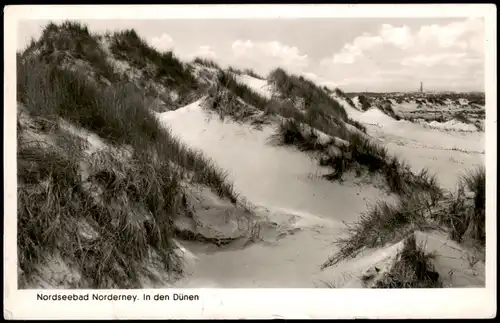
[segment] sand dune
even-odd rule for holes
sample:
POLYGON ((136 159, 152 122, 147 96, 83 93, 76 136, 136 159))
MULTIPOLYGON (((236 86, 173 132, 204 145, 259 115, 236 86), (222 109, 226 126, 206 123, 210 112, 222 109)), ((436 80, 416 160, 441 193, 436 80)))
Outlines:
POLYGON ((328 171, 319 167, 316 161, 303 153, 290 148, 272 146, 268 139, 274 128, 266 125, 263 130, 256 130, 248 125, 240 125, 230 121, 222 122, 202 109, 201 100, 181 109, 157 115, 178 136, 190 146, 201 149, 219 165, 228 171, 237 191, 254 204, 264 207, 268 211, 257 214, 277 223, 277 232, 264 234, 265 243, 254 244, 242 250, 238 249, 211 253, 206 251, 207 246, 185 242, 185 247, 191 250, 199 259, 191 270, 192 274, 178 284, 185 287, 206 286, 231 287, 315 287, 319 280, 328 278, 329 274, 319 271, 319 265, 333 252, 332 237, 342 235, 343 221, 353 222, 365 210, 366 204, 387 197, 385 193, 371 185, 340 184, 326 181, 317 176, 328 171))
POLYGON ((407 160, 415 171, 419 171, 426 166, 437 175, 441 185, 445 188, 450 189, 454 187, 457 178, 463 170, 484 163, 485 141, 484 132, 449 132, 404 120, 397 121, 376 108, 372 108, 365 112, 354 109, 342 100, 340 100, 349 117, 366 125, 368 134, 385 145, 391 153, 407 160))
MULTIPOLYGON (((326 181, 317 176, 325 171, 312 159, 305 154, 290 148, 272 146, 267 139, 273 130, 272 126, 266 126, 261 130, 227 121, 223 122, 203 109, 200 100, 179 110, 158 114, 159 119, 188 145, 201 149, 210 157, 227 170, 238 191, 250 201, 261 208, 256 214, 264 220, 260 240, 247 246, 234 244, 223 248, 217 248, 194 242, 182 242, 184 246, 192 255, 187 275, 175 285, 181 287, 324 287, 324 282, 332 282, 341 287, 361 287, 359 277, 379 263, 385 263, 389 267, 401 243, 370 251, 336 267, 321 271, 318 266, 338 248, 331 243, 337 238, 345 234, 343 221, 354 222, 368 205, 379 199, 390 200, 390 196, 370 184, 336 183, 326 181)), ((415 129, 436 138, 436 134, 442 134, 442 141, 450 135, 403 122, 398 122, 382 115, 380 119, 382 126, 370 128, 371 134, 379 131, 391 150, 411 159, 413 167, 442 167, 444 174, 441 178, 452 177, 455 182, 457 172, 463 165, 450 169, 449 164, 441 162, 433 164, 428 161, 430 148, 424 148, 426 142, 420 142, 419 148, 394 145, 396 138, 411 143, 411 135, 406 138, 402 136, 415 129)), ((485 277, 464 269, 456 279, 445 283, 454 286, 464 286, 474 275, 473 284, 481 284, 485 277)), ((360 119, 380 115, 377 111, 358 115, 360 119)), ((436 154, 442 154, 446 151, 435 149, 436 154)), ((454 265, 445 263, 444 267, 454 265)))

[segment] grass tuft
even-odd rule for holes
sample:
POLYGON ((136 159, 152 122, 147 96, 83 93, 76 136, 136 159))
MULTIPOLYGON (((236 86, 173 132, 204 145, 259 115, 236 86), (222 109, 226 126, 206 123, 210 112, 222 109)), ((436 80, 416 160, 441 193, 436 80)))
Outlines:
POLYGON ((168 88, 172 87, 177 89, 181 97, 188 96, 193 91, 198 90, 200 86, 189 67, 177 58, 172 51, 159 52, 148 44, 145 40, 140 37, 134 29, 131 29, 113 33, 111 39, 110 49, 114 56, 120 59, 125 60, 135 67, 144 71, 147 76, 162 84, 168 88))
POLYGON ((39 40, 33 43, 23 52, 22 57, 25 57, 36 49, 40 49, 40 56, 45 62, 60 65, 65 61, 72 59, 77 59, 87 61, 95 72, 99 75, 104 77, 111 82, 116 82, 121 79, 114 71, 106 59, 106 54, 100 45, 98 36, 90 32, 87 25, 79 22, 71 21, 65 21, 58 25, 52 22, 46 25, 39 40))
POLYGON ((432 262, 434 255, 426 252, 422 246, 417 245, 415 236, 413 234, 405 240, 402 250, 398 253, 396 262, 392 266, 390 272, 384 274, 383 278, 376 282, 374 288, 441 288, 442 284, 439 279, 439 275, 436 271, 432 262))
POLYGON ((338 239, 334 242, 340 246, 339 252, 334 255, 321 266, 322 269, 332 266, 345 259, 353 257, 362 249, 367 248, 381 247, 388 243, 396 241, 401 238, 407 233, 416 229, 424 229, 430 227, 426 219, 429 217, 430 203, 429 199, 421 195, 409 196, 401 197, 395 205, 381 201, 371 206, 368 212, 361 215, 360 220, 352 224, 347 224, 348 237, 338 239))
POLYGON ((460 178, 456 192, 452 196, 451 201, 448 206, 436 217, 450 229, 450 234, 451 238, 462 243, 466 239, 477 242, 484 247, 486 240, 485 215, 485 209, 486 205, 485 198, 485 167, 481 165, 467 171, 460 178))
POLYGON ((379 173, 383 174, 387 185, 390 191, 399 195, 414 194, 416 190, 430 192, 436 201, 441 195, 442 191, 439 187, 435 175, 429 174, 428 170, 424 169, 418 174, 413 174, 408 164, 394 156, 389 156, 387 149, 360 134, 352 133, 350 136, 349 145, 345 145, 340 147, 342 153, 328 157, 329 163, 324 164, 331 166, 336 171, 331 175, 326 175, 330 178, 337 179, 341 178, 344 172, 360 167, 365 168, 371 173, 379 173))
POLYGON ((279 68, 274 70, 270 73, 268 78, 270 81, 281 94, 285 98, 302 98, 304 101, 304 108, 306 111, 314 106, 323 110, 325 114, 329 115, 336 119, 345 121, 347 118, 347 114, 342 106, 326 92, 320 87, 313 82, 301 76, 289 75, 283 69, 279 68))
POLYGON ((266 79, 262 76, 258 74, 253 70, 249 68, 247 68, 243 70, 244 74, 246 74, 250 76, 261 80, 265 80, 266 79))
POLYGON ((303 151, 319 151, 324 149, 327 145, 319 142, 318 140, 319 136, 315 130, 311 128, 306 127, 295 120, 291 119, 287 119, 279 124, 277 132, 271 137, 279 143, 283 145, 292 145, 303 151))
POLYGON ((365 126, 361 123, 355 120, 348 118, 347 122, 355 127, 364 133, 366 133, 367 130, 365 126))
POLYGON ((370 100, 367 96, 363 95, 359 95, 358 98, 360 105, 361 103, 361 108, 363 111, 367 111, 371 106, 371 104, 370 100))
MULTIPOLYGON (((485 240, 485 172, 484 167, 480 166, 468 171, 460 180, 456 194, 444 200, 444 195, 437 185, 435 178, 425 168, 406 182, 410 189, 407 194, 400 194, 398 203, 394 205, 381 201, 370 207, 369 211, 361 216, 360 220, 352 224, 347 224, 348 235, 344 238, 339 239, 335 242, 340 246, 340 250, 323 264, 321 269, 332 266, 345 259, 356 256, 358 252, 365 248, 380 247, 400 239, 410 232, 435 228, 439 223, 444 225, 448 228, 452 239, 462 243, 465 238, 478 242, 484 246, 485 240)), ((410 286, 412 280, 404 275, 409 267, 402 262, 396 272, 391 272, 392 277, 400 277, 383 283, 386 289, 392 286, 410 286), (407 279, 407 283, 403 283, 407 279)), ((424 287, 428 283, 430 288, 438 282, 424 279, 417 274, 417 279, 412 282, 416 284, 422 283, 424 287)), ((397 160, 393 159, 391 163, 396 164, 397 160)))
POLYGON ((210 68, 220 69, 220 67, 215 61, 205 58, 198 57, 194 58, 193 62, 210 68))
POLYGON ((268 100, 256 92, 246 85, 238 82, 232 71, 228 70, 219 70, 217 76, 217 82, 218 86, 226 89, 230 92, 235 96, 241 98, 243 101, 259 110, 264 111, 269 102, 268 100))
POLYGON ((242 122, 246 121, 251 117, 255 115, 258 110, 250 106, 236 96, 225 88, 223 87, 218 87, 211 90, 209 96, 205 102, 204 107, 216 112, 219 116, 222 121, 227 117, 231 118, 234 121, 238 122, 242 122))

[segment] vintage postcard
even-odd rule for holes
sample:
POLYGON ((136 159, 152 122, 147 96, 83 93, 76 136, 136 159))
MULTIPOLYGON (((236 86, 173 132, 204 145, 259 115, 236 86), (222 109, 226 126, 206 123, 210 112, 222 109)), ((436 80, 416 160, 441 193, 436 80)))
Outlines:
POLYGON ((476 318, 496 316, 496 8, 493 4, 349 5, 317 5, 7 6, 4 10, 4 117, 4 317, 8 319, 249 318, 476 318))

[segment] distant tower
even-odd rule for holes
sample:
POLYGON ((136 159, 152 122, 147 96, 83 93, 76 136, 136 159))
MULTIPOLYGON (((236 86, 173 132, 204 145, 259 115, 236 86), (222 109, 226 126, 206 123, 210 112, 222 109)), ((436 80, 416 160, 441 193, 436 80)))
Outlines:
POLYGON ((420 82, 420 93, 423 93, 423 82, 420 82))

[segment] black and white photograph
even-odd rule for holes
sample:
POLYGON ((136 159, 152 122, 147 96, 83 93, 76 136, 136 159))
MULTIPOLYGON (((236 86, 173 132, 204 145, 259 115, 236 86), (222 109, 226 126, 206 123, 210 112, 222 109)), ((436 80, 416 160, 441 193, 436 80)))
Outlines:
MULTIPOLYGON (((487 249, 496 245, 495 226, 496 200, 496 81, 487 80, 487 64, 496 63, 496 39, 488 38, 485 14, 437 15, 353 15, 345 8, 346 15, 285 18, 268 16, 243 18, 235 17, 142 17, 148 5, 134 17, 132 7, 106 6, 117 15, 104 19, 97 6, 84 6, 89 14, 78 16, 78 10, 69 5, 67 17, 60 13, 51 18, 48 8, 36 18, 17 19, 10 67, 17 82, 11 82, 12 100, 5 108, 13 115, 3 136, 16 154, 12 188, 5 188, 15 208, 5 213, 15 223, 16 245, 8 252, 17 262, 17 274, 8 280, 15 290, 38 291, 119 290, 124 293, 136 290, 176 290, 176 300, 194 301, 196 289, 310 289, 341 294, 338 289, 486 289, 488 268, 497 268, 487 249), (494 61, 485 55, 495 41, 494 61)), ((496 30, 496 6, 485 7, 493 11, 496 30)), ((188 4, 186 11, 198 12, 188 4)))

